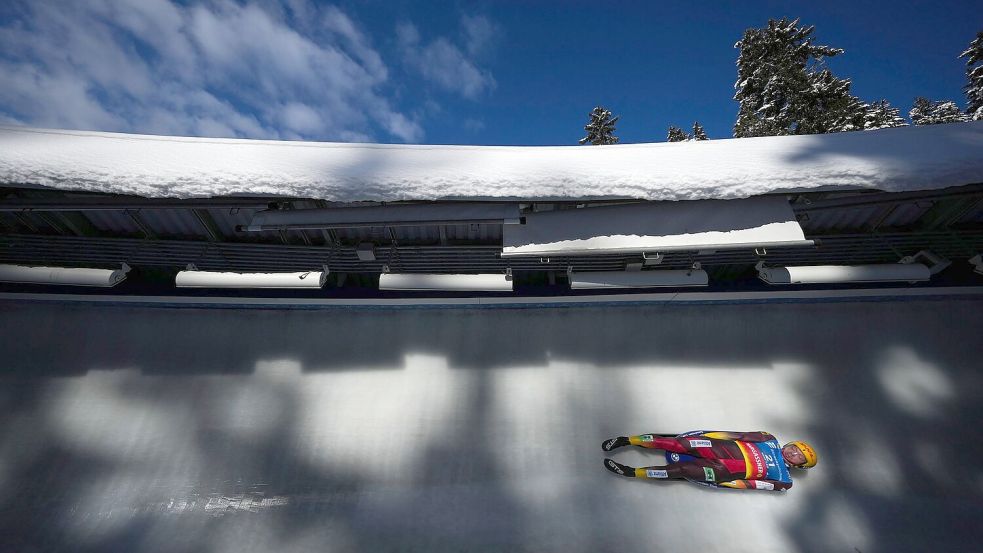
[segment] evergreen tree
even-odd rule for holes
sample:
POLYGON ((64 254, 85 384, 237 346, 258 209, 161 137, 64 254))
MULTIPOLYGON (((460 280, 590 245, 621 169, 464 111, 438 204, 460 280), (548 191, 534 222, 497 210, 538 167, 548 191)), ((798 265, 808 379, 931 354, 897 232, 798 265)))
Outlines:
POLYGON ((958 106, 954 101, 948 100, 935 102, 931 115, 938 123, 947 123, 968 121, 969 119, 958 106))
POLYGON ((960 58, 966 57, 967 71, 967 83, 964 88, 968 103, 966 112, 972 120, 983 120, 983 31, 980 31, 967 50, 960 54, 960 58))
POLYGON ((612 117, 612 113, 608 110, 600 106, 593 109, 589 116, 589 122, 584 128, 588 135, 578 141, 581 145, 589 143, 593 145, 600 145, 615 144, 620 140, 612 134, 616 131, 615 124, 620 118, 620 116, 612 117))
POLYGON ((780 20, 770 20, 765 28, 746 30, 742 39, 734 45, 740 49, 735 98, 739 103, 739 113, 734 128, 734 137, 743 137, 819 133, 863 129, 864 104, 850 93, 850 80, 836 78, 824 65, 825 59, 840 54, 843 50, 829 46, 813 44, 814 26, 799 27, 799 19, 791 20, 784 18, 780 20))
POLYGON ((865 113, 863 125, 863 130, 870 130, 905 126, 908 124, 903 117, 900 116, 900 110, 892 106, 885 100, 882 100, 865 105, 865 113))
POLYGON ((694 122, 692 132, 692 139, 698 141, 709 140, 702 126, 698 122, 694 122))
POLYGON ((965 121, 969 119, 952 100, 931 101, 923 97, 918 97, 915 100, 912 108, 909 113, 911 120, 914 125, 926 125, 959 122, 965 121))
POLYGON ((684 131, 681 128, 673 126, 669 126, 667 138, 667 142, 678 142, 690 140, 690 136, 684 131))
POLYGON ((909 117, 914 125, 919 125, 928 124, 929 115, 931 110, 932 104, 929 100, 923 97, 916 97, 909 113, 909 117))
POLYGON ((804 107, 799 120, 796 134, 814 134, 860 130, 864 129, 865 104, 856 97, 850 94, 851 81, 847 79, 837 79, 827 68, 812 74, 812 88, 808 93, 803 95, 803 103, 804 107))

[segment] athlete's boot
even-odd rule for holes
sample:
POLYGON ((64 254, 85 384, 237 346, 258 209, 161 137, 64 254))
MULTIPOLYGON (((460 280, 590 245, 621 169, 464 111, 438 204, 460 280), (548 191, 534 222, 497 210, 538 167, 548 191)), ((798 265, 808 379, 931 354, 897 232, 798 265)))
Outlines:
POLYGON ((635 468, 620 464, 610 459, 605 459, 604 464, 605 468, 610 471, 621 476, 630 477, 635 477, 635 468))
POLYGON ((602 449, 605 451, 611 451, 617 448, 630 445, 629 437, 621 436, 619 437, 613 438, 606 440, 602 443, 602 449))

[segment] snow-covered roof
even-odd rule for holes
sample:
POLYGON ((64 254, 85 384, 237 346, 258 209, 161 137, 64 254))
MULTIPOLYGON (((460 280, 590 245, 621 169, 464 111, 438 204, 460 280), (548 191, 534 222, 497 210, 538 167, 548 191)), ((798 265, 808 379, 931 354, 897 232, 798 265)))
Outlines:
POLYGON ((452 146, 363 144, 171 137, 0 126, 0 184, 130 194, 151 197, 203 197, 233 195, 270 195, 317 198, 332 201, 378 201, 474 198, 543 199, 634 198, 657 200, 713 199, 741 198, 780 191, 839 188, 872 188, 887 191, 925 190, 983 182, 983 121, 819 135, 716 140, 696 142, 594 146, 452 146))

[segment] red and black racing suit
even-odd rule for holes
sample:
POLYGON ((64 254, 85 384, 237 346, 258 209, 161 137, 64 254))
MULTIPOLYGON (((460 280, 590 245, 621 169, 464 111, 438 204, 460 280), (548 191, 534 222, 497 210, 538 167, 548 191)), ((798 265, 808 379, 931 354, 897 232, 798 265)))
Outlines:
POLYGON ((763 451, 764 442, 778 443, 774 436, 765 432, 704 432, 677 436, 647 434, 628 437, 632 445, 695 457, 695 459, 670 462, 664 466, 654 466, 635 469, 634 476, 643 478, 682 479, 733 488, 784 490, 791 487, 791 481, 782 481, 767 478, 768 468, 766 461, 770 457, 774 462, 782 462, 780 450, 763 451), (779 458, 775 461, 776 453, 779 458))

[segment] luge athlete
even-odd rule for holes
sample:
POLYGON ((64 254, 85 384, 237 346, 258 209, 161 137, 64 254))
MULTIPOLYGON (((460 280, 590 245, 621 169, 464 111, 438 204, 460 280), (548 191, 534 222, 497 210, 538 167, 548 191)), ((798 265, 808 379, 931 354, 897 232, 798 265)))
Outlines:
POLYGON ((618 475, 636 478, 685 480, 709 486, 743 489, 786 490, 793 485, 788 468, 810 468, 816 465, 818 458, 814 449, 806 442, 796 441, 781 446, 773 434, 761 432, 693 431, 680 434, 646 434, 613 438, 602 442, 602 450, 607 451, 630 445, 667 451, 667 465, 636 468, 620 464, 610 459, 604 459, 604 467, 618 475))

